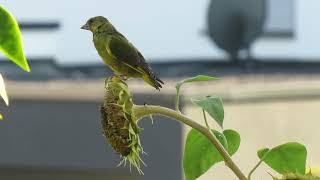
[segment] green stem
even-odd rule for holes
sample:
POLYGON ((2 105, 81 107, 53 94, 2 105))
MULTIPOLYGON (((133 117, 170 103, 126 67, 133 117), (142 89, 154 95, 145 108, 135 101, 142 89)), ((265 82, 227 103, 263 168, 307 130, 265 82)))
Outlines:
MULTIPOLYGON (((213 136, 215 136, 213 132, 211 130, 206 117, 206 113, 204 109, 202 109, 203 115, 205 122, 207 128, 213 136)), ((228 164, 226 163, 224 164, 230 168, 228 164)))
POLYGON ((180 96, 180 92, 181 91, 177 90, 176 97, 175 110, 180 113, 181 113, 179 108, 180 96))
POLYGON ((207 129, 210 130, 209 124, 208 124, 205 111, 206 110, 202 109, 205 122, 207 129))
POLYGON ((264 155, 260 160, 253 168, 249 173, 248 176, 248 180, 250 180, 252 175, 254 172, 261 164, 270 151, 264 154, 264 155))
POLYGON ((210 141, 216 148, 224 159, 224 160, 226 164, 234 173, 240 180, 247 180, 247 178, 233 161, 228 153, 221 144, 218 140, 212 133, 212 132, 205 127, 197 123, 191 119, 187 117, 182 114, 171 109, 159 106, 146 106, 134 105, 133 107, 133 111, 138 120, 139 119, 143 117, 151 114, 155 114, 168 117, 190 126, 191 127, 197 130, 208 138, 210 141))

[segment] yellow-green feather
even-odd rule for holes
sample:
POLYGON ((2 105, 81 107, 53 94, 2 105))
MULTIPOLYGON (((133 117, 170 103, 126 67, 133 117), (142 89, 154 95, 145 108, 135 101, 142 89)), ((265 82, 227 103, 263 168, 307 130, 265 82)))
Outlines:
POLYGON ((133 77, 142 79, 147 83, 157 89, 161 88, 162 81, 154 75, 149 65, 145 61, 144 57, 142 55, 122 34, 118 32, 106 18, 100 16, 89 19, 87 23, 93 33, 93 41, 96 49, 101 58, 103 59, 104 63, 112 69, 116 75, 126 76, 128 78, 133 77))

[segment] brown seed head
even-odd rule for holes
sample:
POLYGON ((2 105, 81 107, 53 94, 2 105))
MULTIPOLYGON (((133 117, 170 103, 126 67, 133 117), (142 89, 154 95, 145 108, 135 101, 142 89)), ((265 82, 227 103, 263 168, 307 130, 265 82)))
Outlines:
POLYGON ((111 145, 114 150, 123 157, 123 162, 128 160, 131 164, 137 168, 140 173, 142 173, 140 163, 141 162, 143 163, 140 158, 140 153, 143 152, 140 142, 139 135, 140 130, 136 123, 137 122, 132 109, 133 104, 131 95, 126 84, 118 77, 114 76, 107 79, 106 81, 104 102, 101 107, 100 110, 102 120, 101 121, 102 125, 103 133, 107 140, 111 145))

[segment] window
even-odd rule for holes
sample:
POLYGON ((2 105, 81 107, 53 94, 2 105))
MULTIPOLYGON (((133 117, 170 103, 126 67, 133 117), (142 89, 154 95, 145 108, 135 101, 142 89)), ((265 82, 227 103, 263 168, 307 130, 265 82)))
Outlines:
POLYGON ((294 36, 294 18, 295 12, 294 8, 295 2, 294 0, 267 0, 267 10, 264 34, 263 36, 272 37, 286 37, 290 38, 294 36))

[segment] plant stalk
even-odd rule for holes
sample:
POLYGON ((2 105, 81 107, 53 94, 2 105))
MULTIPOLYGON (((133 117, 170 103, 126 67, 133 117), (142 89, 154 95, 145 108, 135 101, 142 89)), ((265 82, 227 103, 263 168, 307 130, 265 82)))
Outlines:
POLYGON ((253 168, 249 173, 248 176, 248 180, 251 180, 251 177, 252 175, 255 171, 261 164, 266 157, 270 151, 270 150, 266 153, 265 154, 253 168))
POLYGON ((138 120, 139 119, 145 116, 155 114, 168 117, 190 126, 191 127, 197 130, 208 138, 210 141, 216 148, 219 152, 223 158, 226 164, 234 173, 240 180, 247 180, 246 176, 245 176, 239 168, 233 161, 228 153, 221 144, 215 136, 205 127, 199 124, 191 119, 180 113, 171 109, 159 106, 139 105, 134 105, 133 107, 133 111, 138 120))
POLYGON ((202 109, 203 114, 206 126, 209 131, 210 131, 210 128, 206 117, 206 113, 204 109, 202 109))
POLYGON ((180 110, 179 105, 180 105, 179 101, 180 103, 180 91, 178 90, 176 95, 175 106, 175 110, 180 113, 181 113, 180 110))

